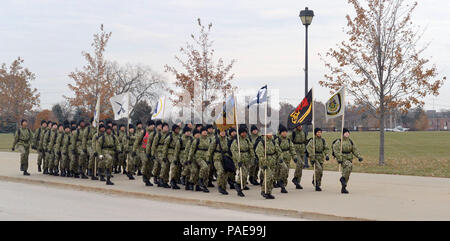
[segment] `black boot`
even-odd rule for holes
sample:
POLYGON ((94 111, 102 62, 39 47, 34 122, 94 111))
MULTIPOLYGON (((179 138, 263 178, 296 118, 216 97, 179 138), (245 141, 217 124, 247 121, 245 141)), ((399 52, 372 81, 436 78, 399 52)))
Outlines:
POLYGON ((250 189, 246 184, 244 187, 244 190, 250 190, 250 189))
POLYGON ((140 169, 139 168, 137 175, 138 176, 142 176, 143 175, 140 169))
POLYGON ((25 176, 29 176, 30 175, 27 171, 23 171, 23 175, 25 176))
POLYGON ((181 176, 180 180, 181 184, 182 185, 186 185, 186 177, 185 176, 181 176))
POLYGON ((53 168, 50 168, 49 171, 49 175, 54 175, 53 172, 53 168))
POLYGON ((170 188, 170 187, 161 177, 160 179, 160 183, 161 187, 166 188, 170 188))
POLYGON ((193 191, 193 184, 189 183, 191 182, 186 182, 185 189, 186 190, 188 191, 189 190, 193 191))
POLYGON ((126 172, 126 176, 130 179, 128 180, 135 180, 134 176, 130 173, 126 172))
POLYGON ((224 195, 228 195, 228 192, 226 190, 219 186, 218 189, 219 193, 223 194, 224 195))
POLYGON ((340 180, 342 186, 341 189, 341 193, 343 194, 347 194, 349 193, 346 188, 347 185, 344 177, 341 177, 340 180))
MULTIPOLYGON (((119 175, 122 171, 121 166, 118 166, 117 168, 117 172, 119 175)), ((125 174, 124 172, 123 174, 125 174)))
POLYGON ((298 180, 298 178, 294 177, 292 180, 292 181, 295 185, 297 190, 298 189, 303 189, 303 188, 300 184, 298 180))
POLYGON ((20 164, 20 171, 22 171, 23 173, 24 169, 23 166, 24 165, 20 164))
POLYGON ((124 166, 122 174, 127 174, 128 173, 125 169, 125 168, 124 166))
POLYGON ((234 187, 234 183, 230 178, 227 180, 230 187, 230 189, 236 189, 234 187))
POLYGON ((92 178, 90 179, 95 181, 100 179, 94 175, 92 175, 91 177, 92 178))
POLYGON ((113 185, 115 184, 110 181, 111 175, 111 171, 110 169, 106 169, 106 185, 113 185))
POLYGON ((272 194, 268 193, 270 194, 266 194, 266 199, 275 199, 275 198, 272 194))
POLYGON ((43 174, 48 174, 48 168, 44 168, 43 174))
MULTIPOLYGON (((145 186, 153 186, 153 184, 152 184, 147 176, 143 175, 143 181, 145 184, 145 186)), ((134 180, 134 178, 131 174, 127 174, 127 175, 131 175, 131 178, 132 176, 134 180)))
POLYGON ((43 171, 41 169, 41 165, 38 165, 38 172, 39 172, 43 171))
POLYGON ((204 183, 203 179, 199 179, 199 184, 203 190, 203 192, 204 192, 208 193, 209 191, 207 188, 207 187, 204 183))
POLYGON ((154 178, 154 184, 158 186, 159 188, 160 186, 159 185, 159 181, 157 177, 155 175, 154 178))
POLYGON ((68 170, 67 177, 73 177, 73 171, 70 170, 69 172, 68 170))
POLYGON ((59 176, 59 169, 57 168, 55 168, 54 174, 55 176, 59 176))
POLYGON ((208 187, 210 187, 214 188, 216 186, 212 183, 211 179, 208 183, 208 187))
POLYGON ((289 192, 285 189, 284 182, 280 180, 279 183, 279 184, 281 188, 281 193, 287 193, 289 192))
POLYGON ((315 191, 319 191, 319 192, 323 190, 319 187, 321 186, 316 185, 315 190, 315 191))
POLYGON ((198 185, 195 185, 194 191, 199 192, 204 190, 198 185))
POLYGON ((259 185, 260 185, 260 184, 255 176, 254 181, 254 185, 257 185, 255 186, 259 185))
POLYGON ((67 170, 63 169, 61 171, 61 177, 66 177, 66 171, 67 170))
POLYGON ((174 189, 180 189, 180 188, 174 180, 172 180, 171 183, 171 188, 174 189))
POLYGON ((84 171, 82 171, 81 174, 81 178, 84 179, 88 179, 88 177, 86 176, 84 171))
POLYGON ((234 186, 237 192, 237 195, 241 197, 244 197, 245 196, 241 189, 240 184, 236 183, 234 183, 234 186))

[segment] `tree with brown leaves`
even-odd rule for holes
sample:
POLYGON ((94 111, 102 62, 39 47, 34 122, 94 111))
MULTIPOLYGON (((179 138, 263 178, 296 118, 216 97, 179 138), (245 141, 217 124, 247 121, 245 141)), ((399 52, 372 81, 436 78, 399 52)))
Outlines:
POLYGON ((112 109, 109 103, 110 98, 114 95, 114 90, 112 82, 113 78, 110 73, 106 71, 107 63, 104 56, 106 46, 110 38, 112 33, 104 31, 103 24, 100 27, 100 33, 94 34, 94 40, 91 45, 94 49, 94 53, 82 52, 83 57, 87 60, 87 64, 80 70, 77 69, 69 74, 69 77, 75 81, 75 84, 68 84, 69 88, 74 92, 74 97, 70 97, 64 96, 72 106, 81 108, 85 112, 89 113, 90 117, 94 115, 95 106, 99 94, 102 105, 100 118, 106 118, 112 115, 112 109))
POLYGON ((212 47, 213 42, 210 38, 212 23, 206 26, 202 24, 200 18, 197 20, 200 31, 198 37, 191 33, 191 43, 186 43, 186 47, 180 48, 180 52, 184 57, 175 56, 176 61, 182 66, 183 70, 178 70, 174 67, 165 64, 165 71, 173 74, 176 79, 175 86, 189 93, 191 99, 187 101, 182 99, 182 93, 173 90, 169 90, 170 93, 176 96, 173 100, 175 104, 182 103, 188 103, 192 106, 197 105, 201 105, 203 111, 206 104, 210 104, 217 100, 221 101, 226 92, 232 89, 230 82, 234 77, 231 70, 236 60, 231 60, 230 64, 225 64, 222 58, 218 58, 217 63, 214 60, 214 50, 212 47), (196 98, 202 103, 194 103, 195 99, 195 93, 201 93, 201 98, 196 98), (195 82, 201 88, 201 92, 194 90, 195 82))
POLYGON ((31 88, 31 81, 35 80, 35 74, 22 66, 24 60, 19 57, 10 64, 8 67, 4 62, 1 66, 0 71, 0 115, 3 120, 19 123, 26 113, 39 106, 40 102, 40 95, 36 88, 31 88))
POLYGON ((348 93, 354 98, 355 103, 369 107, 368 113, 373 113, 380 123, 380 135, 379 164, 384 166, 384 138, 386 113, 395 108, 406 112, 413 106, 420 106, 424 104, 423 99, 428 95, 438 95, 441 86, 446 78, 436 79, 438 74, 435 66, 429 64, 429 60, 421 56, 428 45, 422 47, 418 46, 418 42, 421 38, 422 34, 418 27, 412 24, 411 15, 417 4, 407 5, 404 0, 348 0, 357 13, 354 17, 346 16, 348 29, 346 31, 348 38, 337 45, 335 49, 330 49, 322 59, 331 72, 325 75, 325 81, 320 81, 320 85, 336 90, 346 84, 348 93))

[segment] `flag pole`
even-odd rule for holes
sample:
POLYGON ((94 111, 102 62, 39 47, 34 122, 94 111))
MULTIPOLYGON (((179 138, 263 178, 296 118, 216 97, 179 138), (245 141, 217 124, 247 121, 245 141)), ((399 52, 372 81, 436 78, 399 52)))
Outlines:
MULTIPOLYGON (((266 99, 265 108, 265 120, 264 124, 265 128, 264 142, 264 146, 265 150, 264 151, 265 160, 267 163, 267 112, 268 98, 266 99)), ((265 190, 265 194, 267 194, 267 169, 265 169, 264 178, 265 190)), ((266 92, 267 94, 267 90, 266 88, 266 92)))
POLYGON ((315 131, 314 110, 314 94, 313 87, 311 88, 312 100, 312 116, 313 134, 313 145, 312 143, 313 151, 314 162, 313 166, 314 168, 314 172, 313 174, 315 186, 317 186, 317 178, 315 174, 316 174, 316 165, 315 148, 315 136, 314 129, 315 131))
MULTIPOLYGON (((235 104, 234 105, 235 120, 236 126, 237 135, 238 151, 238 156, 240 162, 241 160, 240 146, 239 135, 239 128, 237 112, 237 107, 236 109, 237 103, 237 99, 233 91, 233 96, 235 104)), ((239 169, 239 171, 241 184, 241 188, 242 190, 244 189, 243 185, 242 168, 241 166, 239 169)))

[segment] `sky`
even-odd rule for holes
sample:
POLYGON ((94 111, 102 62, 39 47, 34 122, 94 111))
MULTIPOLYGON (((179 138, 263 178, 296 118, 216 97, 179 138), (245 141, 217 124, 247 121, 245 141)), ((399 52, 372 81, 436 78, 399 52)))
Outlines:
MULTIPOLYGON (((32 84, 41 93, 41 109, 48 109, 54 104, 64 100, 63 95, 72 96, 67 84, 73 83, 68 74, 86 63, 81 54, 82 51, 92 52, 91 44, 94 34, 99 31, 100 24, 104 24, 105 30, 113 33, 106 50, 106 59, 120 63, 145 64, 164 75, 170 83, 174 81, 174 77, 164 72, 164 64, 180 67, 174 59, 180 47, 184 46, 191 33, 198 33, 197 18, 201 18, 203 23, 213 22, 212 38, 217 57, 221 57, 227 62, 237 60, 233 69, 235 76, 232 84, 244 89, 257 88, 266 84, 273 89, 279 89, 280 101, 288 102, 294 105, 298 104, 304 95, 304 82, 305 30, 298 16, 300 11, 307 6, 316 13, 309 30, 309 87, 314 86, 316 99, 324 102, 329 96, 331 90, 321 87, 318 83, 327 71, 319 56, 346 38, 343 30, 346 25, 346 14, 354 15, 354 11, 346 0, 282 0, 278 1, 268 0, 229 0, 225 1, 211 0, 170 0, 164 1, 148 0, 144 1, 88 0, 35 0, 31 1, 19 0, 2 0, 0 11, 0 63, 10 63, 19 56, 25 60, 24 65, 37 75, 32 84)), ((420 44, 431 43, 424 54, 437 67, 440 77, 445 76, 450 77, 450 40, 450 1, 440 0, 421 0, 414 13, 413 22, 426 30, 420 44)), ((425 109, 450 109, 450 83, 445 83, 438 97, 426 97, 425 109)))

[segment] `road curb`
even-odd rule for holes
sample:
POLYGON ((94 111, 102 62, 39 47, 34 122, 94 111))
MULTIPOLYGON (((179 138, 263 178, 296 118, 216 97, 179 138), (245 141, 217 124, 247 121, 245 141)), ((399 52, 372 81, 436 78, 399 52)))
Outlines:
POLYGON ((60 188, 68 188, 82 191, 86 191, 107 194, 112 194, 127 197, 131 197, 169 202, 174 203, 187 204, 217 208, 228 209, 248 212, 298 218, 325 221, 372 221, 368 219, 353 217, 347 217, 313 212, 293 210, 294 209, 283 209, 255 206, 229 202, 206 200, 178 197, 156 194, 118 190, 74 184, 63 183, 51 181, 5 176, 0 176, 0 181, 5 181, 39 185, 50 186, 60 188))

